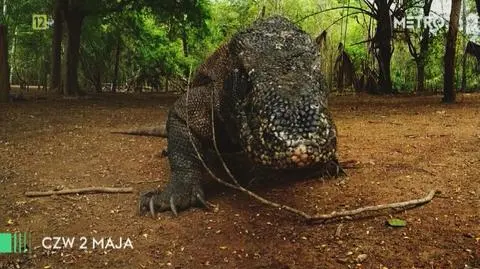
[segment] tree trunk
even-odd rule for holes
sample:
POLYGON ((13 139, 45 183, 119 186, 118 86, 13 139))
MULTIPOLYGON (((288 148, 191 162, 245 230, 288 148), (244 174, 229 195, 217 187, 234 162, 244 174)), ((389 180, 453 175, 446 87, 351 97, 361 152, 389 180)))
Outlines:
POLYGON ((50 89, 59 93, 61 93, 61 63, 62 65, 61 57, 61 53, 63 33, 63 25, 62 4, 61 0, 55 0, 54 21, 53 29, 52 48, 52 55, 51 76, 50 89))
MULTIPOLYGON (((18 34, 16 25, 15 27, 14 25, 13 30, 14 28, 13 33, 14 34, 13 39, 12 48, 11 46, 10 60, 9 62, 14 64, 16 59, 16 50, 17 34, 18 34)), ((9 74, 9 80, 10 84, 14 84, 12 83, 13 79, 13 65, 10 65, 9 74)))
POLYGON ((116 92, 118 87, 118 80, 119 66, 121 47, 121 36, 119 32, 118 35, 115 57, 114 71, 114 75, 112 85, 112 92, 116 92))
MULTIPOLYGON (((424 27, 420 43, 420 51, 418 55, 417 66, 417 92, 425 92, 425 63, 427 55, 429 49, 430 37, 430 29, 428 25, 424 25, 424 27)), ((426 19, 429 16, 433 0, 426 0, 423 9, 423 14, 426 19)))
POLYGON ((420 60, 418 61, 417 62, 417 92, 424 92, 425 90, 425 64, 424 60, 420 60))
POLYGON ((458 30, 459 22, 459 17, 461 4, 461 0, 452 0, 452 4, 450 16, 449 27, 447 34, 446 42, 446 46, 444 60, 444 96, 442 101, 446 103, 454 103, 456 100, 456 94, 454 85, 455 79, 455 58, 456 42, 458 30))
POLYGON ((72 9, 71 9, 65 19, 68 31, 67 51, 66 60, 66 73, 64 91, 64 95, 77 95, 81 94, 78 81, 78 73, 79 55, 80 43, 81 29, 84 16, 72 9))
POLYGON ((377 27, 376 31, 375 40, 376 46, 378 50, 377 57, 379 68, 379 91, 382 93, 393 93, 390 69, 392 53, 393 53, 391 42, 392 38, 392 24, 390 16, 390 11, 389 6, 387 0, 374 0, 377 6, 378 12, 377 27))
POLYGON ((169 77, 167 74, 165 77, 165 92, 169 92, 169 77))
MULTIPOLYGON (((466 90, 467 85, 466 76, 466 60, 465 49, 464 50, 464 51, 462 59, 462 68, 461 87, 461 91, 465 92, 466 90)), ((467 30, 466 32, 467 25, 466 2, 467 1, 463 0, 462 7, 462 20, 463 36, 467 37, 467 30)), ((465 47, 467 42, 464 37, 464 39, 462 39, 463 48, 467 48, 465 47)))
MULTIPOLYGON (((424 92, 425 90, 425 67, 427 55, 429 49, 430 35, 429 31, 429 27, 428 26, 423 29, 422 36, 422 38, 420 42, 420 51, 417 56, 415 60, 417 67, 417 91, 420 92, 424 92)), ((427 15, 424 16, 428 16, 428 13, 427 15)))
POLYGON ((0 24, 0 102, 8 102, 9 98, 10 87, 9 76, 8 51, 7 28, 7 26, 3 24, 0 24))

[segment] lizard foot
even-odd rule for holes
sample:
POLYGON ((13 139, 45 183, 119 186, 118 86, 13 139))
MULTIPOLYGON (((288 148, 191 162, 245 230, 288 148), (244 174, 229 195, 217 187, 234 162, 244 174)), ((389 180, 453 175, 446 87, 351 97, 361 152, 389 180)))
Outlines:
POLYGON ((179 210, 184 210, 197 205, 201 205, 205 207, 208 207, 204 197, 204 193, 200 184, 190 184, 183 182, 171 182, 163 191, 153 190, 141 193, 139 200, 139 211, 142 216, 149 212, 155 218, 156 213, 171 210, 176 217, 179 210))

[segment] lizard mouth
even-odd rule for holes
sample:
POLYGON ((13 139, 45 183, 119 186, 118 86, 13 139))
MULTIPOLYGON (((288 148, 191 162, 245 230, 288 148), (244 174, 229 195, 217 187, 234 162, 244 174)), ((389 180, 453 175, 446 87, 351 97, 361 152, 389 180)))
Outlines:
POLYGON ((301 144, 299 145, 298 145, 294 148, 292 148, 290 158, 291 163, 299 167, 305 167, 310 165, 315 162, 315 158, 316 156, 310 150, 310 152, 305 144, 301 144))
POLYGON ((276 169, 306 168, 323 164, 329 161, 335 157, 335 147, 325 147, 325 145, 321 146, 311 141, 301 141, 303 142, 298 142, 291 146, 283 148, 284 150, 277 151, 272 155, 265 154, 257 155, 255 152, 247 150, 254 161, 259 165, 276 169))
POLYGON ((253 163, 260 166, 276 169, 299 169, 319 166, 328 162, 336 157, 336 132, 334 124, 325 117, 322 121, 322 115, 317 122, 296 126, 291 126, 293 130, 289 130, 281 124, 273 124, 269 122, 260 125, 252 131, 248 124, 244 124, 245 128, 241 130, 245 149, 253 163))
MULTIPOLYGON (((286 167, 296 167, 300 168, 313 166, 327 162, 334 157, 335 153, 335 148, 333 147, 329 149, 327 148, 323 148, 319 145, 313 144, 309 141, 306 141, 299 143, 294 146, 289 148, 289 154, 287 154, 286 167)), ((281 161, 280 164, 284 164, 281 161)))

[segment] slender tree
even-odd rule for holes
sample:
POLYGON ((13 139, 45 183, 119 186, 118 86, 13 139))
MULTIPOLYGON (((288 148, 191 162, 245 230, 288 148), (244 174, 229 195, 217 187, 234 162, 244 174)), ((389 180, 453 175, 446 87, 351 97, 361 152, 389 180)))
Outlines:
POLYGON ((7 26, 0 23, 0 102, 8 102, 9 98, 10 87, 9 76, 8 51, 7 32, 7 26))
POLYGON ((9 98, 10 86, 9 75, 10 69, 8 61, 8 29, 6 24, 4 24, 6 18, 7 6, 7 2, 4 0, 2 7, 2 12, 0 15, 0 102, 8 102, 9 98))
MULTIPOLYGON (((429 50, 429 45, 431 41, 430 30, 429 25, 423 25, 423 29, 420 44, 420 51, 418 55, 417 66, 417 91, 421 92, 425 92, 425 68, 428 50, 429 50)), ((423 13, 424 17, 429 17, 431 8, 433 0, 426 0, 423 9, 423 13)))
POLYGON ((447 34, 445 50, 444 63, 444 91, 443 102, 448 103, 454 103, 456 100, 456 94, 454 85, 455 79, 455 57, 456 43, 459 24, 459 19, 461 4, 461 0, 452 0, 452 4, 450 16, 449 27, 447 34))
POLYGON ((54 13, 53 17, 54 19, 53 29, 52 48, 52 55, 51 74, 50 89, 57 92, 61 93, 62 89, 61 88, 61 52, 63 33, 63 16, 62 12, 63 8, 63 0, 55 0, 54 13))
POLYGON ((374 0, 377 7, 377 27, 374 39, 375 48, 379 51, 376 54, 378 62, 379 68, 379 82, 380 92, 385 93, 391 93, 393 92, 391 76, 390 70, 391 64, 391 60, 393 52, 392 41, 392 21, 390 15, 390 7, 393 1, 383 0, 374 0))
MULTIPOLYGON (((466 68, 467 58, 465 54, 466 53, 463 53, 462 62, 462 68, 461 87, 461 91, 466 91, 467 80, 466 75, 466 68)), ((463 36, 467 37, 467 22, 466 5, 466 1, 462 0, 462 20, 463 36)), ((467 42, 463 38, 462 41, 463 48, 467 48, 466 47, 467 42)))
POLYGON ((64 17, 68 33, 67 42, 66 65, 64 88, 63 93, 66 95, 76 95, 80 94, 80 90, 78 80, 78 75, 79 55, 81 31, 83 21, 86 15, 80 2, 81 1, 65 1, 67 2, 64 9, 64 17))
POLYGON ((115 53, 114 73, 113 77, 112 88, 112 92, 116 92, 118 87, 119 71, 120 60, 121 46, 121 42, 122 42, 120 33, 117 34, 117 39, 115 53))

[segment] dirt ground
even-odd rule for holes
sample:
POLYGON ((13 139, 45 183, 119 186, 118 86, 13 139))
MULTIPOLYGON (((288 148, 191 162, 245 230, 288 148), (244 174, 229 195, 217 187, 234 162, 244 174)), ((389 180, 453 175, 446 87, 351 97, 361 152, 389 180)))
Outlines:
POLYGON ((109 134, 110 130, 161 124, 174 97, 149 95, 99 95, 86 100, 33 100, 0 106, 0 232, 31 231, 33 250, 29 255, 0 254, 0 268, 480 268, 480 95, 459 95, 459 102, 454 105, 441 105, 439 96, 409 97, 338 96, 331 98, 330 105, 339 131, 339 156, 341 161, 354 161, 355 167, 347 169, 348 177, 326 180, 312 179, 279 184, 273 181, 268 187, 254 188, 255 192, 267 198, 313 213, 321 213, 419 198, 436 188, 442 192, 432 202, 414 209, 395 213, 384 213, 366 217, 333 221, 325 224, 308 225, 292 214, 262 205, 242 194, 213 184, 207 190, 208 200, 217 206, 216 210, 195 209, 183 212, 176 218, 170 213, 161 214, 156 219, 137 215, 138 192, 164 186, 170 177, 167 159, 153 156, 166 146, 166 139, 109 134), (24 196, 24 191, 40 191, 91 186, 133 187, 136 193, 78 195, 29 198, 24 196), (80 240, 71 248, 49 250, 42 248, 42 239, 53 236, 87 238, 87 250, 79 250, 80 240), (128 237, 134 248, 114 249, 93 249, 90 241, 111 237, 115 245, 124 246, 128 237), (386 225, 386 220, 392 217, 407 220, 407 227, 395 228, 386 225))

